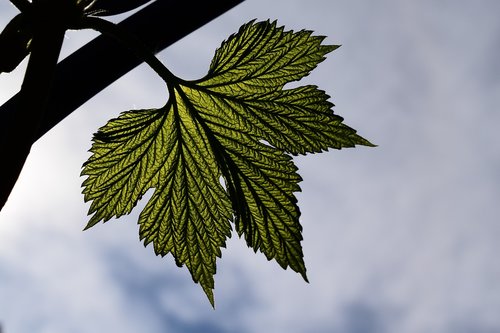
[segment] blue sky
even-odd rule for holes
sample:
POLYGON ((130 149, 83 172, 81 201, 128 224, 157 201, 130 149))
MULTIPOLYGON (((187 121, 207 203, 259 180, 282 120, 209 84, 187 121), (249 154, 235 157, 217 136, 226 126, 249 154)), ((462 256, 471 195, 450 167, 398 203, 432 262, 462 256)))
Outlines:
MULTIPOLYGON (((219 43, 249 19, 275 19, 289 29, 309 29, 327 37, 327 43, 343 44, 303 82, 317 84, 332 96, 336 113, 379 147, 351 149, 295 158, 303 179, 298 196, 304 230, 303 245, 310 283, 247 249, 243 241, 233 236, 218 263, 215 294, 217 310, 212 310, 200 287, 193 283, 187 271, 176 267, 171 257, 158 258, 138 241, 136 220, 144 201, 128 216, 83 232, 88 206, 82 202, 80 169, 87 157, 92 133, 111 118, 128 109, 161 106, 167 97, 162 83, 144 66, 132 71, 72 114, 35 144, 14 192, 0 215, 0 320, 5 332, 76 332, 200 332, 377 333, 382 332, 429 333, 468 332, 487 333, 500 332, 500 264, 497 258, 500 248, 500 137, 498 133, 500 96, 500 26, 498 1, 411 1, 407 0, 347 1, 249 0, 162 52, 159 57, 176 74, 187 79, 203 76, 219 43)), ((20 88, 23 67, 10 74, 0 74, 0 101, 6 100, 20 88)), ((64 56, 96 34, 81 32, 67 33, 64 56)), ((4 26, 16 11, 7 1, 0 2, 0 27, 4 26)))

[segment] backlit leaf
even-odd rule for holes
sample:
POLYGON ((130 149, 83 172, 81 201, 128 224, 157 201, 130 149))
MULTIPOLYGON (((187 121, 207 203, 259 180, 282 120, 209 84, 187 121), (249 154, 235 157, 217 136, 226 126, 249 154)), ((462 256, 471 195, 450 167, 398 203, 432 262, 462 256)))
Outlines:
POLYGON ((152 243, 156 254, 164 256, 171 253, 178 265, 186 265, 195 282, 199 282, 212 303, 216 260, 231 233, 231 222, 253 250, 262 252, 269 260, 275 259, 282 268, 290 267, 307 279, 301 244, 300 212, 294 192, 300 191, 299 183, 301 179, 292 160, 292 155, 319 152, 329 149, 371 144, 343 123, 343 118, 334 114, 327 94, 313 85, 284 89, 285 84, 303 78, 337 46, 321 45, 324 37, 312 35, 310 31, 289 32, 269 21, 256 23, 252 21, 241 27, 238 33, 229 37, 216 52, 207 75, 200 80, 186 81, 176 78, 167 82, 170 96, 164 108, 129 111, 110 121, 95 134, 89 160, 84 165, 82 174, 89 177, 83 182, 85 201, 92 201, 89 212, 92 216, 86 228, 129 213, 145 193, 153 187, 154 193, 139 217, 140 237, 146 245, 152 243))

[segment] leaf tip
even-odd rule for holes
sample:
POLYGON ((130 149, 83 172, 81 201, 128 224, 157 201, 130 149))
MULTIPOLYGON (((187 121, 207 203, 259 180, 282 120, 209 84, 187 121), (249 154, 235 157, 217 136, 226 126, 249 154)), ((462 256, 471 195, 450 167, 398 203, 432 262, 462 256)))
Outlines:
POLYGON ((215 302, 213 293, 213 289, 208 286, 206 286, 202 284, 202 287, 213 309, 215 310, 215 302))
POLYGON ((94 216, 91 217, 91 218, 87 224, 84 228, 83 231, 85 231, 91 228, 97 224, 100 220, 100 218, 97 218, 95 214, 94 216))
POLYGON ((321 45, 320 48, 323 54, 325 54, 325 55, 331 52, 332 52, 340 47, 342 45, 321 45))
POLYGON ((82 230, 82 231, 86 231, 94 226, 96 224, 92 224, 89 222, 82 230))
POLYGON ((355 135, 354 142, 356 145, 360 145, 370 147, 377 147, 378 145, 372 143, 366 139, 356 134, 355 135))
POLYGON ((306 283, 310 283, 306 273, 305 271, 300 273, 302 277, 306 283))

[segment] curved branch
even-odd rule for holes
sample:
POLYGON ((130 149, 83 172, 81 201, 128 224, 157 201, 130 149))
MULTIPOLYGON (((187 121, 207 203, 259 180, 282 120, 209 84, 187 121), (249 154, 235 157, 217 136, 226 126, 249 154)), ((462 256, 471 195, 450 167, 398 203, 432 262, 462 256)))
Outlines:
POLYGON ((8 125, 2 128, 0 151, 3 160, 1 173, 2 181, 0 191, 0 208, 4 205, 19 175, 38 132, 45 113, 47 103, 51 94, 51 89, 54 79, 54 75, 63 41, 66 28, 51 15, 53 6, 59 4, 51 0, 44 1, 51 1, 48 6, 41 11, 40 16, 33 23, 33 36, 30 47, 31 53, 20 93, 21 97, 16 106, 16 112, 11 114, 8 125))

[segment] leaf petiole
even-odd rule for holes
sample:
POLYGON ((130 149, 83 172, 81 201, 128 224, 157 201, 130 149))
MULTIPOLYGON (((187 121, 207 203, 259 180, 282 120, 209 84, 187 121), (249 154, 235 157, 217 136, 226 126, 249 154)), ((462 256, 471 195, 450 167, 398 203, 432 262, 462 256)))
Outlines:
POLYGON ((92 29, 104 34, 112 37, 120 42, 130 49, 156 72, 167 84, 169 86, 175 82, 183 81, 173 74, 148 48, 145 44, 133 35, 128 33, 122 29, 116 24, 106 20, 97 17, 85 16, 77 23, 79 24, 73 28, 80 29, 92 29))

